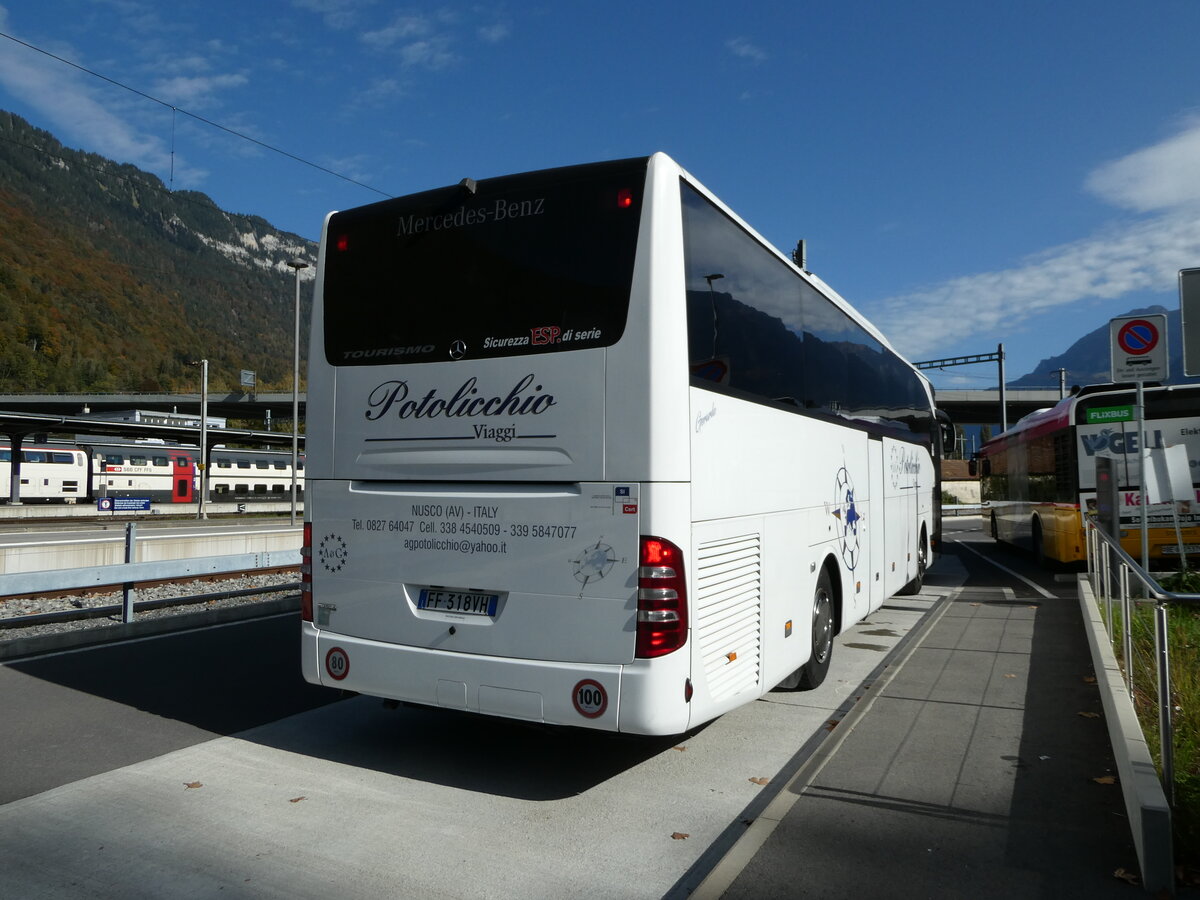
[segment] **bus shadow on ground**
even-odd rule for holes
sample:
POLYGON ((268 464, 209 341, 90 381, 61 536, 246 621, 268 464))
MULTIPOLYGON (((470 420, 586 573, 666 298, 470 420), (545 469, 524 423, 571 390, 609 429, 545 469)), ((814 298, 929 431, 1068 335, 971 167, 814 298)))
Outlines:
POLYGON ((579 795, 685 741, 696 732, 670 737, 632 737, 585 729, 540 725, 449 710, 407 705, 392 708, 376 698, 359 697, 240 734, 239 738, 294 753, 403 778, 480 793, 533 801, 558 800, 579 795))

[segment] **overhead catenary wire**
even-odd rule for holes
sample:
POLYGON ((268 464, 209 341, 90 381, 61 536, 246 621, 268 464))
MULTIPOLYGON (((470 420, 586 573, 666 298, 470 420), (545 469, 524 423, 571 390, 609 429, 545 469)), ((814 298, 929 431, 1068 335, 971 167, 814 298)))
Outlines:
MULTIPOLYGON (((349 183, 389 198, 393 195, 316 163, 177 106, 143 91, 81 65, 0 30, 0 36, 63 64, 155 103, 172 110, 173 115, 172 126, 174 135, 174 116, 178 113, 235 137, 349 183)), ((172 170, 171 177, 173 183, 174 137, 172 143, 172 170)))

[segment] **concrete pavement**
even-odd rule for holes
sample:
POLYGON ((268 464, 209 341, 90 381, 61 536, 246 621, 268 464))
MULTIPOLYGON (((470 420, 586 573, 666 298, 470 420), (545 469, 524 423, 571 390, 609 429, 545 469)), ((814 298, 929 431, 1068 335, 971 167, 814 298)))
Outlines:
POLYGON ((874 897, 1137 897, 1143 893, 1119 873, 1137 877, 1137 861, 1119 785, 1103 783, 1116 772, 1076 599, 1017 599, 1009 589, 962 587, 946 596, 871 687, 871 696, 855 708, 691 896, 699 898, 874 897))

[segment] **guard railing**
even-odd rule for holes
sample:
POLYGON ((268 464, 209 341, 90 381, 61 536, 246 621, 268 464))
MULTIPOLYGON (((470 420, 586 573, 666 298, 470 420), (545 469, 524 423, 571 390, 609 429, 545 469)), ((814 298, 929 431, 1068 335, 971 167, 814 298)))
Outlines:
POLYGON ((217 556, 185 558, 135 563, 136 523, 129 523, 125 529, 125 563, 77 568, 0 574, 0 598, 40 593, 62 592, 111 586, 121 587, 123 595, 121 620, 126 623, 134 620, 136 585, 140 583, 233 573, 259 569, 294 567, 301 563, 300 549, 265 551, 217 556))
POLYGON ((1131 698, 1142 696, 1153 697, 1157 709, 1160 777, 1169 803, 1175 805, 1175 770, 1174 759, 1175 735, 1168 618, 1171 606, 1200 606, 1200 594, 1175 593, 1165 589, 1121 547, 1119 541, 1103 531, 1093 519, 1087 523, 1088 576, 1105 622, 1109 640, 1121 660, 1122 674, 1131 698), (1153 659, 1148 659, 1134 633, 1145 628, 1145 616, 1140 612, 1152 607, 1153 659))

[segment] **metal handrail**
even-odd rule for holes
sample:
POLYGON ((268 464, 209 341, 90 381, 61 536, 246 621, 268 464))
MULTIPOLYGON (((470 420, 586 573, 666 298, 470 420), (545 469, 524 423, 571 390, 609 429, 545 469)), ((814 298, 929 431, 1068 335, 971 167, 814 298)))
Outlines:
POLYGON ((1157 681, 1157 700, 1163 788, 1171 805, 1175 804, 1172 706, 1170 684, 1170 664, 1168 640, 1168 605, 1173 604, 1193 605, 1200 604, 1200 594, 1176 593, 1166 590, 1120 546, 1119 540, 1104 532, 1093 519, 1086 520, 1088 571, 1095 595, 1108 605, 1105 626, 1112 642, 1114 601, 1120 602, 1125 681, 1128 690, 1133 693, 1132 607, 1138 603, 1154 603, 1155 654, 1157 681), (1130 584, 1130 576, 1142 585, 1146 597, 1134 597, 1130 584))

